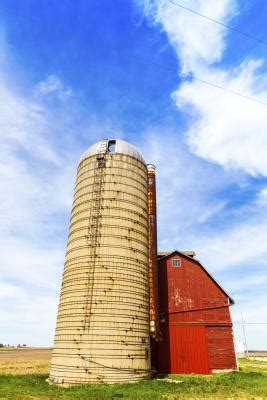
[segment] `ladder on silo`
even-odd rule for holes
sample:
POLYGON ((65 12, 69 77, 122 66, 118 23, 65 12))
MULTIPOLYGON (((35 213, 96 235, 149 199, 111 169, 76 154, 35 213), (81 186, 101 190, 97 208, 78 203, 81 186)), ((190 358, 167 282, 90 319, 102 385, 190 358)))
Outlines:
POLYGON ((89 276, 87 284, 88 284, 85 303, 85 317, 83 325, 83 330, 85 331, 89 329, 92 312, 92 307, 94 291, 95 274, 96 270, 97 254, 100 243, 100 234, 99 230, 101 222, 102 209, 101 209, 103 198, 103 186, 105 174, 105 154, 107 150, 108 142, 102 142, 97 155, 95 164, 92 188, 92 195, 89 218, 88 219, 88 226, 87 239, 89 255, 89 276))

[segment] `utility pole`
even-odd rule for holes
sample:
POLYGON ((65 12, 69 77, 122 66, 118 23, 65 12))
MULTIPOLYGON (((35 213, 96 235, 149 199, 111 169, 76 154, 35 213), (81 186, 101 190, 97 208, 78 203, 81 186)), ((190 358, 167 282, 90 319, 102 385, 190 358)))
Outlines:
POLYGON ((245 354, 246 358, 249 358, 247 343, 246 335, 245 330, 245 322, 243 317, 243 313, 241 312, 242 327, 243 329, 244 342, 245 354))

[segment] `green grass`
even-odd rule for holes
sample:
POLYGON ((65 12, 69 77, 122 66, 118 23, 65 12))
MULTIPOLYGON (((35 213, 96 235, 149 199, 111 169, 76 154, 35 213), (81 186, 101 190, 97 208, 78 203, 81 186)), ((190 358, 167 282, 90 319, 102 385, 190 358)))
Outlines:
POLYGON ((223 374, 216 374, 212 376, 188 375, 171 375, 170 378, 182 381, 181 383, 173 383, 158 379, 143 381, 135 384, 97 385, 89 385, 64 388, 49 385, 45 380, 48 376, 43 374, 21 375, 0 375, 0 400, 15 399, 65 399, 134 399, 162 399, 166 400, 185 399, 267 399, 267 363, 241 360, 241 371, 223 374))

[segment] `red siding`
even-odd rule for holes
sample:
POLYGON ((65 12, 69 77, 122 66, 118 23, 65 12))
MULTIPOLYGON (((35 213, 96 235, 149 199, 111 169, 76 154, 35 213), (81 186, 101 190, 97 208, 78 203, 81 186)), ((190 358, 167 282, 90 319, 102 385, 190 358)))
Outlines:
POLYGON ((209 363, 211 370, 232 369, 236 369, 236 359, 233 344, 233 336, 231 330, 227 327, 210 326, 206 328, 206 330, 208 345, 209 359, 209 363))
POLYGON ((189 373, 193 372, 206 373, 215 369, 231 369, 236 368, 235 356, 232 332, 232 325, 229 310, 229 299, 227 295, 198 262, 177 252, 159 261, 159 305, 163 335, 163 340, 158 346, 158 371, 163 373, 189 373), (181 267, 172 266, 172 258, 181 258, 181 267))
POLYGON ((169 325, 168 329, 169 341, 168 346, 160 346, 161 350, 159 354, 159 360, 160 368, 162 373, 186 373, 210 373, 207 349, 207 343, 205 329, 203 326, 183 326, 169 325))

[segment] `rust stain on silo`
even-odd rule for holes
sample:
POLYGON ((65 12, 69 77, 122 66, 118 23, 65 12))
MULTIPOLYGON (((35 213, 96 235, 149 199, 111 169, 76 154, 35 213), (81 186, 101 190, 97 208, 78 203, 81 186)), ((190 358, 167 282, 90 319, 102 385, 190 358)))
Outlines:
POLYGON ((161 334, 159 324, 158 299, 158 272, 157 249, 157 223, 156 200, 156 183, 155 166, 151 164, 147 165, 148 171, 148 210, 149 232, 149 271, 150 293, 150 333, 153 338, 158 341, 161 340, 161 334))

